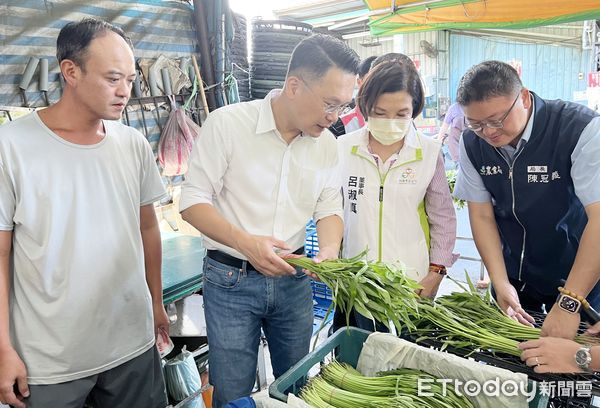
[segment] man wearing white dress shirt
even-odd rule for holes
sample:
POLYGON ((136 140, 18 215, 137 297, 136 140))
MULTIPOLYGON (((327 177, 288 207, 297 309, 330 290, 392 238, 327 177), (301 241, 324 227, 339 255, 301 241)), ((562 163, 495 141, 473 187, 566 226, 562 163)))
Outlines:
POLYGON ((180 209, 184 218, 202 233, 208 251, 204 266, 204 296, 209 346, 210 379, 214 387, 213 406, 221 408, 228 402, 250 394, 254 385, 260 330, 264 330, 269 346, 274 376, 278 377, 308 353, 313 321, 312 300, 309 277, 290 266, 280 257, 280 253, 301 253, 305 235, 305 225, 312 217, 317 223, 320 250, 315 262, 338 257, 343 230, 341 185, 336 173, 337 155, 335 139, 328 129, 351 100, 359 61, 358 56, 343 42, 326 35, 314 35, 301 41, 292 54, 284 87, 270 92, 265 99, 223 107, 210 114, 195 145, 183 189, 180 209))

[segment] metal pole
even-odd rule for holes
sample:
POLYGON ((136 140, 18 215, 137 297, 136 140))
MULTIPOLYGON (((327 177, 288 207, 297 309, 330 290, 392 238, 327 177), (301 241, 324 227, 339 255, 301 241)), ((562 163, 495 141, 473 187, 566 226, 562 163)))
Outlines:
POLYGON ((207 101, 206 95, 204 90, 202 78, 196 59, 194 55, 192 55, 192 61, 193 65, 199 84, 199 92, 200 92, 203 109, 205 112, 205 117, 208 116, 209 111, 207 101))

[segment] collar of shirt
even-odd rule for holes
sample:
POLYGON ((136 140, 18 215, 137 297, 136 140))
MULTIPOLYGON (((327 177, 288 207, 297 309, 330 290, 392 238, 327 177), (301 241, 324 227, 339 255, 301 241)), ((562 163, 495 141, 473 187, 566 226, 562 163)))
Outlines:
POLYGON ((523 148, 531 136, 532 131, 533 127, 535 112, 535 101, 531 95, 531 105, 532 113, 530 117, 519 141, 516 148, 510 145, 500 147, 502 153, 511 161, 512 161, 516 152, 523 148))
MULTIPOLYGON (((256 134, 258 135, 270 132, 275 132, 281 139, 281 134, 277 128, 271 103, 272 103, 272 98, 279 95, 282 91, 281 89, 272 89, 265 97, 262 101, 259 109, 259 113, 256 128, 256 134)), ((308 139, 315 143, 317 142, 317 138, 305 135, 302 132, 299 136, 305 139, 308 139)))
MULTIPOLYGON (((181 206, 186 208, 199 203, 210 203, 232 224, 252 234, 270 236, 286 241, 293 250, 299 248, 305 240, 305 225, 310 218, 319 219, 332 215, 343 216, 340 180, 337 175, 338 149, 336 140, 327 129, 320 137, 296 137, 288 145, 277 131, 270 103, 274 92, 265 99, 230 105, 211 112, 203 128, 203 137, 195 144, 182 193, 181 206)), ((245 255, 208 237, 204 237, 205 247, 209 249, 218 249, 243 260, 245 255)))

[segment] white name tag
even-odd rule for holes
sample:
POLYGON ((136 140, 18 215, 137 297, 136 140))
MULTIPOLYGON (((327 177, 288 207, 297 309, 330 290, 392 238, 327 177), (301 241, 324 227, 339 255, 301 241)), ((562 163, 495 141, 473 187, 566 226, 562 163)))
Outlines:
POLYGON ((547 173, 547 166, 528 166, 527 170, 529 174, 530 173, 547 173))

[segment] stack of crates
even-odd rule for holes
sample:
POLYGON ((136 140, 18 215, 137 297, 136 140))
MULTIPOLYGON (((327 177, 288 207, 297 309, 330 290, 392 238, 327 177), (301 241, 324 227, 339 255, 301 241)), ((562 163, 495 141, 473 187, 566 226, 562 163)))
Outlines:
MULTIPOLYGON (((327 287, 324 283, 313 280, 311 280, 312 293, 313 293, 314 314, 313 333, 320 327, 332 302, 333 298, 331 289, 327 287)), ((316 227, 315 222, 311 220, 306 227, 305 251, 307 257, 312 258, 319 252, 316 227)), ((326 324, 333 318, 333 312, 331 312, 327 319, 326 324)))
POLYGON ((326 309, 329 307, 333 299, 333 295, 331 289, 324 284, 324 283, 312 280, 311 283, 312 291, 313 295, 313 299, 317 306, 326 309))
POLYGON ((317 255, 319 251, 317 233, 316 226, 313 220, 310 220, 306 226, 305 251, 307 257, 312 258, 317 255))

